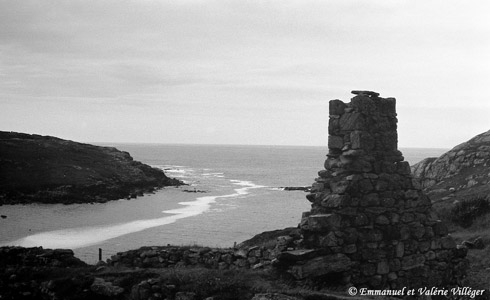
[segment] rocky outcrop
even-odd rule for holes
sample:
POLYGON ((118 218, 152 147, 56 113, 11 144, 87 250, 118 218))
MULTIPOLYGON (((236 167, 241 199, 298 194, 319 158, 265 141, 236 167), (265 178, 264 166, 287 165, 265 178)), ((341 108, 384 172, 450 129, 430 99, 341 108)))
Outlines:
MULTIPOLYGON (((298 279, 328 276, 357 287, 386 288, 398 289, 403 287, 412 288, 427 286, 447 286, 460 283, 464 278, 468 262, 465 258, 468 249, 456 245, 445 226, 433 212, 429 198, 421 190, 417 182, 412 178, 409 164, 404 159, 397 147, 397 122, 394 98, 381 98, 378 93, 366 91, 354 91, 355 96, 349 104, 336 99, 330 102, 329 137, 327 159, 307 198, 312 204, 311 210, 303 214, 300 226, 303 237, 302 248, 314 250, 303 258, 289 263, 287 271, 298 279)), ((288 256, 285 252, 279 258, 288 256)))
POLYGON ((5 269, 13 265, 44 267, 75 267, 86 266, 86 263, 75 257, 73 251, 69 249, 44 249, 41 247, 28 248, 18 247, 0 247, 0 268, 5 269))
POLYGON ((433 201, 457 199, 467 198, 482 194, 487 196, 490 192, 490 131, 487 131, 459 145, 437 158, 427 158, 416 164, 411 167, 414 177, 420 181, 422 187, 431 197, 433 201))
POLYGON ((133 160, 129 153, 110 147, 102 147, 70 141, 48 136, 33 135, 11 132, 0 132, 0 204, 9 204, 39 202, 48 203, 77 203, 102 202, 124 198, 132 198, 165 186, 182 184, 182 182, 167 177, 163 171, 133 160))

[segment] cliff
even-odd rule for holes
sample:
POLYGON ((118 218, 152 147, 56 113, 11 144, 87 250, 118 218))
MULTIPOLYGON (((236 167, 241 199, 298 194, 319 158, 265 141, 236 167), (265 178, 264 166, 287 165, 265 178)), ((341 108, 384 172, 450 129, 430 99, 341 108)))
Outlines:
POLYGON ((138 196, 164 186, 179 185, 183 182, 167 177, 163 171, 134 160, 129 153, 110 147, 102 147, 65 140, 54 137, 0 131, 0 204, 11 204, 36 202, 49 203, 77 203, 100 202, 138 196))
POLYGON ((411 167, 414 177, 419 180, 423 188, 430 196, 433 202, 461 199, 472 197, 481 194, 488 195, 490 191, 490 131, 487 131, 455 147, 438 158, 427 158, 416 164, 411 167))

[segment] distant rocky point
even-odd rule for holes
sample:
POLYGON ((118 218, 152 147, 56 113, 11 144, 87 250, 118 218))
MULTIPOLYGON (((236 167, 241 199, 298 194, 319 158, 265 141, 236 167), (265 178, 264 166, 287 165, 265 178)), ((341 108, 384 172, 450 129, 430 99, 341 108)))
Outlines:
POLYGON ((181 181, 167 177, 163 171, 134 160, 128 152, 121 151, 112 147, 102 147, 65 140, 49 136, 33 135, 21 133, 0 131, 0 204, 12 204, 37 202, 46 203, 79 203, 102 202, 125 198, 133 198, 161 187, 181 185, 181 181))
POLYGON ((462 200, 481 195, 488 195, 490 192, 490 131, 487 131, 459 145, 437 158, 427 158, 416 164, 411 167, 414 177, 420 181, 422 187, 428 194, 431 198, 433 202, 446 201, 462 200))
POLYGON ((285 191, 300 191, 309 192, 311 190, 311 186, 296 186, 292 187, 281 187, 279 188, 285 191))

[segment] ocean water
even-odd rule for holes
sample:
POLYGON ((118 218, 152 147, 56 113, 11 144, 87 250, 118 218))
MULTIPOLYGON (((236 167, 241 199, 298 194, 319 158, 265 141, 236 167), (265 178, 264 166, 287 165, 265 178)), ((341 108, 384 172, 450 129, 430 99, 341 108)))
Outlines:
MULTIPOLYGON (((308 211, 310 207, 303 191, 283 191, 281 187, 310 185, 323 167, 327 147, 274 146, 125 144, 110 144, 121 150, 128 151, 136 159, 165 171, 168 176, 180 179, 190 185, 179 187, 168 187, 132 200, 121 200, 98 204, 80 204, 68 205, 48 204, 8 205, 0 206, 0 214, 7 215, 7 219, 0 219, 0 245, 41 246, 48 248, 71 248, 79 258, 92 263, 98 261, 98 248, 102 248, 104 260, 117 252, 152 245, 186 245, 195 244, 209 246, 230 247, 261 232, 298 225, 302 211, 308 211)), ((406 148, 401 150, 409 163, 413 164, 427 157, 437 157, 449 149, 406 148)))

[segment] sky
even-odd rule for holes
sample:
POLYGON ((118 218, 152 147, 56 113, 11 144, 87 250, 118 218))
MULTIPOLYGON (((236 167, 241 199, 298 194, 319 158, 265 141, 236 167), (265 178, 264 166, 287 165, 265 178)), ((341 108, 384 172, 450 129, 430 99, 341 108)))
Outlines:
POLYGON ((328 0, 323 1, 195 0, 162 1, 140 0, 80 0, 62 1, 0 0, 0 130, 42 134, 83 142, 101 142, 290 145, 327 145, 328 130, 328 101, 332 99, 351 100, 351 90, 372 90, 397 99, 399 147, 450 148, 490 129, 490 104, 488 91, 490 76, 490 2, 486 0, 328 0))

